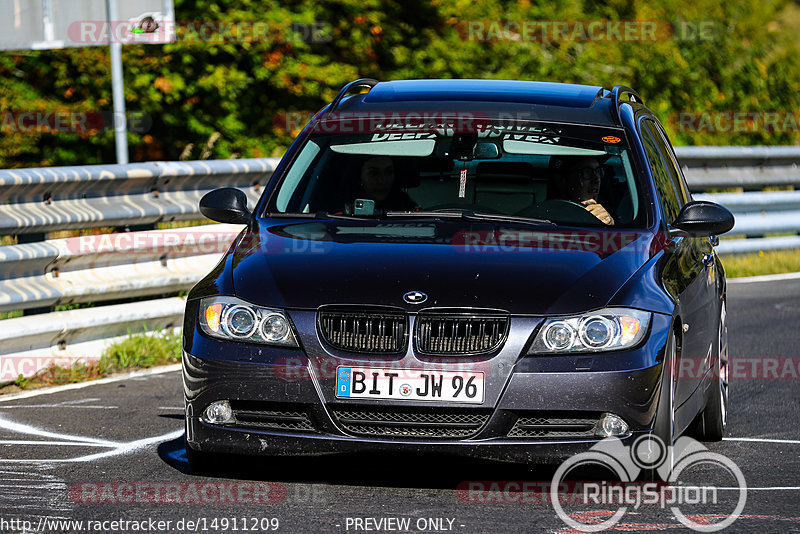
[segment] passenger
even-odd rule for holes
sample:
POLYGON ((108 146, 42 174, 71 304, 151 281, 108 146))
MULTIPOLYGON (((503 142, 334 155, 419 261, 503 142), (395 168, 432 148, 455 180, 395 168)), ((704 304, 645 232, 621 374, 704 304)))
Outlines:
POLYGON ((383 213, 390 211, 413 211, 417 207, 410 197, 397 186, 393 162, 391 157, 380 156, 367 159, 362 165, 359 179, 358 188, 354 198, 370 199, 375 202, 375 213, 383 213))

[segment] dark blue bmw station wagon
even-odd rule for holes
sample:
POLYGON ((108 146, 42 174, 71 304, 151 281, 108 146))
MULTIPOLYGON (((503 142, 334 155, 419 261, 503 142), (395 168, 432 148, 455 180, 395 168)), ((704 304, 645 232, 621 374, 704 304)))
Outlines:
POLYGON ((382 82, 364 78, 351 83, 306 126, 281 161, 252 212, 242 191, 223 187, 202 198, 201 211, 212 220, 245 225, 215 269, 191 290, 186 305, 183 350, 187 457, 193 470, 204 470, 218 454, 299 455, 368 451, 438 452, 521 462, 552 461, 583 450, 611 435, 627 442, 650 432, 669 443, 686 431, 704 440, 720 440, 725 430, 728 397, 725 273, 713 245, 734 223, 729 211, 710 202, 693 201, 665 131, 634 90, 539 82, 479 80, 417 80, 382 82))

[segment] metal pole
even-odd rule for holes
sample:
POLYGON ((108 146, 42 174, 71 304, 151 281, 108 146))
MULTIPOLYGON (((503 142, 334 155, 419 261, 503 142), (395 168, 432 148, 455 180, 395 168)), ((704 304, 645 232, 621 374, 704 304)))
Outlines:
POLYGON ((45 42, 49 43, 55 40, 55 35, 53 19, 53 12, 51 0, 43 0, 42 6, 43 14, 43 34, 45 42))
POLYGON ((117 164, 128 164, 127 127, 122 62, 121 53, 122 45, 117 34, 118 17, 116 0, 106 0, 107 8, 107 16, 109 24, 110 48, 112 79, 113 109, 117 164))

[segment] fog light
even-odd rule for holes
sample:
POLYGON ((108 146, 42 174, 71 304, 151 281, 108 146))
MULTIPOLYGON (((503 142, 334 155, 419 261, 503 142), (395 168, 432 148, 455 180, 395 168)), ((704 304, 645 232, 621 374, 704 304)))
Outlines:
POLYGON ((216 401, 210 404, 205 410, 203 414, 203 419, 210 424, 223 424, 232 423, 234 420, 232 409, 228 401, 226 399, 221 401, 216 401))
POLYGON ((595 436, 603 438, 615 436, 616 437, 628 434, 629 428, 623 419, 616 415, 608 413, 603 413, 595 426, 595 436))

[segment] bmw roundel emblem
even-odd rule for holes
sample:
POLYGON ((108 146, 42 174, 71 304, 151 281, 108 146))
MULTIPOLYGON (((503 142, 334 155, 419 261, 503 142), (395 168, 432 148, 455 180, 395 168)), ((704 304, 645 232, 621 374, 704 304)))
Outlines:
POLYGON ((412 291, 407 293, 403 297, 404 301, 410 304, 420 304, 426 301, 428 297, 425 293, 418 291, 412 291))

